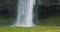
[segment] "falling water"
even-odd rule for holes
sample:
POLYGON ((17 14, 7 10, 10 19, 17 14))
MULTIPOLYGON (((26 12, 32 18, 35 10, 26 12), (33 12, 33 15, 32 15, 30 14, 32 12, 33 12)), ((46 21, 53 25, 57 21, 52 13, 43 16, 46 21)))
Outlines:
POLYGON ((34 26, 33 19, 33 7, 35 3, 35 0, 19 0, 18 7, 18 9, 17 20, 15 24, 15 26, 34 26))

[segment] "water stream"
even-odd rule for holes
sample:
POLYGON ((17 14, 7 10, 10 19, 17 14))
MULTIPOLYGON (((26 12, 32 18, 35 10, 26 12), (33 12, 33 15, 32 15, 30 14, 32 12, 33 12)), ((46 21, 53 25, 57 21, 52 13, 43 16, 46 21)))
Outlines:
POLYGON ((34 15, 33 14, 33 7, 35 4, 35 0, 19 0, 18 3, 18 8, 17 12, 18 10, 17 16, 17 20, 15 24, 13 25, 18 26, 34 26, 33 19, 34 15))

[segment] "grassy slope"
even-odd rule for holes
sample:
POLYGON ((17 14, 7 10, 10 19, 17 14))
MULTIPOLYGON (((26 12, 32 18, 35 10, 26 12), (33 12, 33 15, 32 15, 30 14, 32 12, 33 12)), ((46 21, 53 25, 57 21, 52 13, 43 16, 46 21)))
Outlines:
POLYGON ((60 32, 60 26, 39 26, 37 27, 0 27, 0 32, 60 32))
POLYGON ((59 16, 51 17, 47 19, 41 20, 40 19, 38 23, 41 25, 47 26, 46 25, 52 26, 50 25, 56 26, 60 26, 60 14, 59 16))
POLYGON ((17 21, 13 18, 4 19, 3 17, 0 17, 0 24, 5 25, 9 23, 10 24, 11 24, 15 21, 17 21))
MULTIPOLYGON (((43 26, 31 27, 0 27, 0 32, 60 32, 60 25, 59 27, 60 23, 60 16, 56 16, 58 17, 53 17, 43 20, 38 20, 41 22, 38 22, 39 24, 44 25, 48 25, 50 26, 43 26), (54 25, 54 26, 52 26, 50 25, 54 25), (55 26, 56 24, 58 26, 55 26)), ((13 21, 13 19, 8 20, 11 21, 13 21)), ((2 20, 3 21, 8 21, 6 20, 2 20)), ((0 20, 0 21, 1 21, 1 20, 0 20)))

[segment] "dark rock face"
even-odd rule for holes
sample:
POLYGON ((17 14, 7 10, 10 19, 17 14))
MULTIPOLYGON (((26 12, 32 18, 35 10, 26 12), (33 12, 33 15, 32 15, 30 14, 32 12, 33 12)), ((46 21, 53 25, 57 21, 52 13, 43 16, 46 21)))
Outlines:
POLYGON ((49 7, 39 6, 38 13, 38 19, 48 19, 48 17, 52 17, 56 16, 60 14, 60 9, 58 9, 55 7, 49 7))
POLYGON ((0 17, 4 17, 6 20, 9 16, 9 11, 6 9, 1 9, 0 12, 0 17))

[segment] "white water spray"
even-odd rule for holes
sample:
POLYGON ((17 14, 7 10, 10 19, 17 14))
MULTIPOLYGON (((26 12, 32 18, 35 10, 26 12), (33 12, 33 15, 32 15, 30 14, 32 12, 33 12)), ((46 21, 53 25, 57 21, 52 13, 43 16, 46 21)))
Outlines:
POLYGON ((18 9, 17 20, 15 24, 15 26, 27 26, 25 27, 29 26, 30 28, 30 26, 34 26, 33 19, 33 7, 35 4, 35 0, 19 0, 18 7, 18 9))

